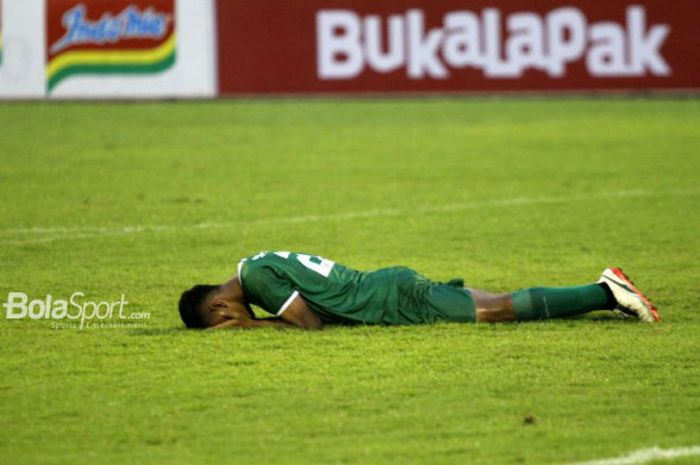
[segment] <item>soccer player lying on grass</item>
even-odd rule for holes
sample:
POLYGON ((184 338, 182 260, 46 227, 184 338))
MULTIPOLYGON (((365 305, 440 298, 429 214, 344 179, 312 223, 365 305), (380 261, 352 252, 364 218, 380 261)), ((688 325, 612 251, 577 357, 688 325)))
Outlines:
POLYGON ((462 279, 455 279, 446 283, 432 282, 409 268, 393 267, 370 272, 360 272, 321 257, 291 252, 263 252, 240 261, 237 275, 222 285, 197 285, 182 294, 178 305, 181 317, 187 328, 229 328, 284 327, 308 329, 319 329, 325 324, 401 325, 431 323, 439 321, 466 322, 506 322, 568 317, 598 310, 608 309, 649 322, 660 320, 657 310, 618 267, 605 269, 598 283, 572 287, 532 288, 505 294, 494 294, 479 290, 465 288, 462 279), (255 304, 276 317, 272 318, 255 318, 249 304, 255 304))

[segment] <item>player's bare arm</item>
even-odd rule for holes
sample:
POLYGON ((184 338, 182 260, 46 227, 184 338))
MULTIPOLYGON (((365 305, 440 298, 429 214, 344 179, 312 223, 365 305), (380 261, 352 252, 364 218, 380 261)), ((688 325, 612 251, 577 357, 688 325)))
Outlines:
POLYGON ((297 296, 281 317, 264 318, 260 319, 252 317, 247 313, 243 313, 239 314, 213 326, 208 327, 207 329, 259 328, 271 327, 282 328, 294 328, 312 330, 321 329, 323 324, 319 317, 310 310, 301 296, 297 296))
POLYGON ((304 300, 300 295, 297 295, 284 312, 280 318, 286 322, 302 329, 322 329, 323 324, 319 316, 312 312, 304 300))

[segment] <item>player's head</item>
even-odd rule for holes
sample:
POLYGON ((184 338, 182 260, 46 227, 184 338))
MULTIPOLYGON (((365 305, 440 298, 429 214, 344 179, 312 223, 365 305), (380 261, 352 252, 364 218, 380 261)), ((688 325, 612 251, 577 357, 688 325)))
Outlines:
POLYGON ((194 286, 190 289, 182 293, 179 302, 179 312, 182 320, 187 328, 197 328, 199 329, 208 327, 212 325, 209 307, 209 302, 221 285, 215 285, 199 284, 194 286))

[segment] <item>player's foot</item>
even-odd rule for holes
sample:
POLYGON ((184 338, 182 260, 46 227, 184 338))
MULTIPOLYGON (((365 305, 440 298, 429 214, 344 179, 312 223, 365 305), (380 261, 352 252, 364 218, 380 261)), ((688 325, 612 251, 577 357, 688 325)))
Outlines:
POLYGON ((648 322, 659 321, 660 317, 656 308, 646 296, 640 292, 626 274, 619 268, 605 268, 598 283, 607 283, 617 302, 617 309, 623 313, 629 315, 634 316, 643 321, 648 322))

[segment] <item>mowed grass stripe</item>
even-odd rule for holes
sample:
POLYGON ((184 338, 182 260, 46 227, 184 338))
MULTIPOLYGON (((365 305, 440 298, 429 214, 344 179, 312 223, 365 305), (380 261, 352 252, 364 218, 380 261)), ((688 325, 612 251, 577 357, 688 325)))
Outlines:
POLYGON ((13 228, 0 230, 0 234, 23 236, 40 236, 27 239, 11 240, 0 240, 0 244, 18 245, 76 239, 84 239, 136 234, 152 232, 178 233, 214 229, 223 229, 244 226, 265 226, 281 224, 299 224, 330 221, 388 217, 400 217, 432 213, 445 213, 475 209, 528 205, 565 203, 606 199, 620 199, 636 197, 697 196, 700 190, 687 190, 653 191, 636 190, 593 193, 582 195, 551 197, 520 197, 508 199, 477 201, 467 203, 426 206, 408 209, 382 209, 330 214, 307 215, 291 217, 274 217, 256 220, 200 223, 188 225, 140 225, 109 227, 53 227, 13 228))

